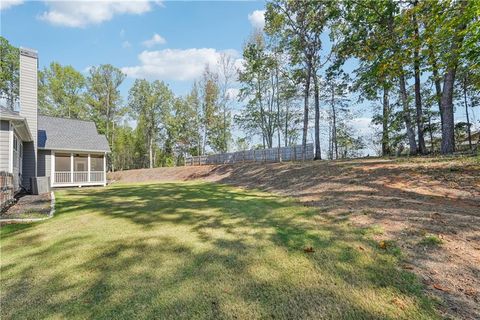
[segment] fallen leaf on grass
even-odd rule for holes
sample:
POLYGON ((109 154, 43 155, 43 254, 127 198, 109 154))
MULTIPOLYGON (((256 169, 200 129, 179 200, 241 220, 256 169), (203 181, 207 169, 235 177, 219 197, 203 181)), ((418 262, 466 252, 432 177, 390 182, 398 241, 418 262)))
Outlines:
POLYGON ((304 252, 307 253, 312 253, 316 251, 312 248, 314 247, 306 247, 308 248, 304 248, 304 252))
POLYGON ((382 240, 382 241, 379 242, 379 247, 382 249, 387 249, 387 244, 386 242, 382 240))
POLYGON ((433 287, 438 290, 442 291, 447 292, 450 290, 438 284, 433 284, 433 287))

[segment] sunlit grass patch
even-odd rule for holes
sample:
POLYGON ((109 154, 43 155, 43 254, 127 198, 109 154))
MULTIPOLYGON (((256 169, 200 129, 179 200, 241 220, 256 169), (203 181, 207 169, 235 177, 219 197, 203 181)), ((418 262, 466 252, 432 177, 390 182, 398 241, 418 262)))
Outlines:
POLYGON ((180 319, 260 319, 269 318, 292 319, 384 319, 388 318, 421 319, 437 319, 433 302, 422 294, 422 286, 414 275, 399 268, 400 256, 394 243, 390 243, 383 250, 371 237, 378 232, 375 227, 364 231, 351 225, 346 214, 339 219, 332 219, 314 207, 304 207, 289 199, 258 191, 249 191, 217 184, 197 183, 177 183, 118 185, 95 189, 70 189, 57 192, 57 214, 53 219, 37 224, 6 226, 1 228, 1 312, 2 318, 77 318, 122 319, 145 318, 180 319))

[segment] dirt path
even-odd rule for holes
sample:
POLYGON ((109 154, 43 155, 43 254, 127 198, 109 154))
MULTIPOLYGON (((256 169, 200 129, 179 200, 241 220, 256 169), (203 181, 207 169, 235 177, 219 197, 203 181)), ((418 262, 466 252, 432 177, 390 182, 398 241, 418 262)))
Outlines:
POLYGON ((376 226, 379 230, 377 239, 394 241, 406 255, 405 268, 411 270, 421 277, 429 293, 438 297, 444 302, 441 310, 447 316, 462 319, 480 319, 480 165, 471 159, 427 159, 404 161, 377 159, 271 164, 266 165, 256 164, 168 168, 134 170, 115 173, 110 178, 123 182, 162 181, 202 179, 270 191, 295 197, 305 205, 319 207, 322 214, 344 217, 348 217, 353 223, 364 226, 376 226))

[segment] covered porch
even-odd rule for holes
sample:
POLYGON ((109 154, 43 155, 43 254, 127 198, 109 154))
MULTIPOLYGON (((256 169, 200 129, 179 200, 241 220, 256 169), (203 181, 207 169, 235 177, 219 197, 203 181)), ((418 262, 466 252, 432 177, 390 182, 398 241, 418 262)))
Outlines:
POLYGON ((106 185, 106 160, 105 153, 70 152, 52 151, 51 172, 51 186, 54 187, 80 186, 99 185, 106 185))

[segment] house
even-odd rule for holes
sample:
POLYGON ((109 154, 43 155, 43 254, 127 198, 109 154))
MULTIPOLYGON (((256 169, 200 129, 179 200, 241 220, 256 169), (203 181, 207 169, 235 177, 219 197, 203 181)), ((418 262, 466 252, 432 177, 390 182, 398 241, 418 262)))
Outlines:
POLYGON ((38 57, 35 50, 20 48, 20 57, 19 110, 15 111, 0 106, 0 170, 13 174, 14 187, 17 191, 22 187, 29 191, 34 191, 33 186, 41 180, 46 180, 53 187, 100 185, 106 185, 106 156, 110 151, 106 136, 98 134, 95 124, 91 121, 87 121, 46 116, 38 114, 37 93, 37 81, 38 57))

